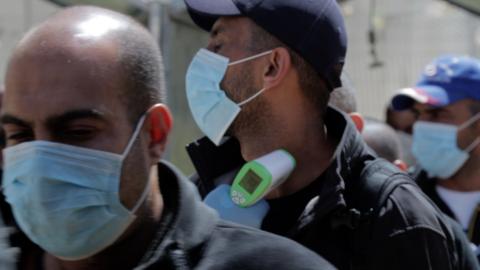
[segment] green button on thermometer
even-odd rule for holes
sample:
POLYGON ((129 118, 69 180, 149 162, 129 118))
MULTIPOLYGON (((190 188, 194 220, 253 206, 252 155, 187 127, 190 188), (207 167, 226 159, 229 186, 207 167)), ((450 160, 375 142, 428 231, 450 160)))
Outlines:
POLYGON ((271 152, 271 153, 249 162, 243 166, 236 176, 230 190, 231 199, 236 204, 242 207, 248 207, 254 204, 263 198, 264 196, 284 182, 289 176, 295 167, 295 158, 286 151, 281 149, 271 152))

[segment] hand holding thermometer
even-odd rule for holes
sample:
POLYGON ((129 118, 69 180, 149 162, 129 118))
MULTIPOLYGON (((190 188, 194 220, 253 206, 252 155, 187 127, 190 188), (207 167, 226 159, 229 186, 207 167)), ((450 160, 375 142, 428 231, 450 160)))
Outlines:
POLYGON ((204 201, 205 203, 216 211, 221 219, 256 228, 261 228, 262 223, 270 208, 268 203, 264 200, 262 200, 251 206, 245 208, 238 205, 233 202, 230 195, 231 185, 222 184, 210 192, 206 197, 204 201))
POLYGON ((230 195, 233 202, 242 207, 247 207, 251 206, 260 200, 272 190, 274 189, 284 182, 289 176, 295 167, 296 163, 294 158, 287 151, 280 149, 245 164, 241 169, 235 178, 230 190, 230 195))

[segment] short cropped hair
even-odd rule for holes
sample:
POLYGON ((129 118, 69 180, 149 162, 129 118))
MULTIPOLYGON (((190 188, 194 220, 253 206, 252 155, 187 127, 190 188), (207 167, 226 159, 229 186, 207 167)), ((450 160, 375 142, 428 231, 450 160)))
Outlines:
POLYGON ((118 33, 116 37, 119 47, 119 64, 125 75, 126 90, 120 95, 126 106, 129 118, 133 123, 152 106, 157 103, 166 103, 166 87, 163 64, 160 49, 157 43, 144 27, 132 20, 132 23, 128 29, 118 33))
POLYGON ((353 85, 345 72, 342 72, 341 78, 342 86, 333 90, 330 96, 329 104, 347 113, 357 112, 357 108, 356 91, 353 86, 353 85))
POLYGON ((365 125, 362 134, 363 137, 368 146, 372 148, 376 153, 379 156, 391 162, 401 158, 402 156, 402 145, 400 139, 397 134, 395 130, 385 123, 379 120, 371 118, 365 118, 365 125))
POLYGON ((291 58, 292 66, 297 70, 300 87, 307 99, 312 101, 314 106, 319 109, 319 114, 321 118, 325 114, 330 96, 330 91, 328 90, 326 82, 316 70, 297 53, 264 29, 255 24, 252 24, 250 43, 247 48, 253 53, 259 53, 279 47, 283 47, 287 49, 291 58))

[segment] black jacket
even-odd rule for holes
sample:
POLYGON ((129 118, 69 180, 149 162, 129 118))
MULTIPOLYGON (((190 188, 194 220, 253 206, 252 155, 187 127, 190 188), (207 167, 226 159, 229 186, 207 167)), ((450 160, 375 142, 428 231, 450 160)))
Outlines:
MULTIPOLYGON (((438 210, 407 175, 402 173, 385 161, 379 161, 364 143, 353 124, 344 114, 329 108, 325 120, 329 136, 337 139, 338 144, 333 161, 318 180, 322 183, 317 188, 315 197, 308 203, 295 225, 286 236, 315 251, 340 269, 472 269, 477 269, 476 260, 466 260, 476 265, 468 265, 462 268, 463 256, 472 257, 471 250, 460 251, 456 235, 449 223, 438 210), (372 217, 367 213, 358 213, 356 206, 364 204, 365 199, 370 200, 362 190, 364 181, 371 181, 370 176, 378 177, 376 182, 391 181, 395 178, 410 183, 401 185, 394 189, 372 217)), ((188 149, 196 167, 199 178, 194 179, 203 195, 207 194, 219 181, 226 181, 218 168, 206 167, 213 164, 205 160, 210 158, 216 163, 241 160, 237 143, 227 143, 228 149, 213 150, 199 144, 205 140, 191 145, 188 149)), ((242 165, 226 162, 223 173, 242 165)))
MULTIPOLYGON (((457 231, 462 232, 462 234, 466 239, 466 235, 463 230, 461 226, 455 216, 453 212, 447 204, 439 195, 436 189, 437 182, 438 180, 433 178, 429 178, 426 172, 419 167, 414 167, 411 171, 412 176, 416 182, 422 190, 435 204, 443 213, 449 217, 457 228, 457 231)), ((474 242, 478 243, 480 238, 478 232, 477 228, 474 237, 474 242)), ((480 256, 477 252, 477 259, 480 263, 480 256)), ((470 240, 465 239, 467 243, 470 243, 470 240)))
POLYGON ((425 171, 421 170, 418 166, 412 169, 412 176, 425 194, 437 205, 440 210, 451 218, 457 220, 452 210, 448 206, 440 197, 436 190, 437 180, 428 177, 425 171))
POLYGON ((149 250, 136 269, 176 269, 180 270, 193 269, 214 270, 219 269, 237 269, 241 270, 256 269, 312 269, 335 269, 331 265, 316 254, 292 241, 268 233, 219 220, 215 212, 203 204, 193 184, 187 179, 183 177, 171 166, 161 162, 159 166, 160 186, 164 201, 164 212, 160 229, 149 250))

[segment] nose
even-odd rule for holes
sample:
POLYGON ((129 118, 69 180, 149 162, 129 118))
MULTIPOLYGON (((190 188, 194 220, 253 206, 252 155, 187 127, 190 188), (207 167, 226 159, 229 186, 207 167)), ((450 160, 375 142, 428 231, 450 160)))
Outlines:
POLYGON ((47 128, 40 125, 37 125, 33 130, 33 140, 51 141, 55 140, 54 139, 52 135, 52 131, 51 133, 47 128))

